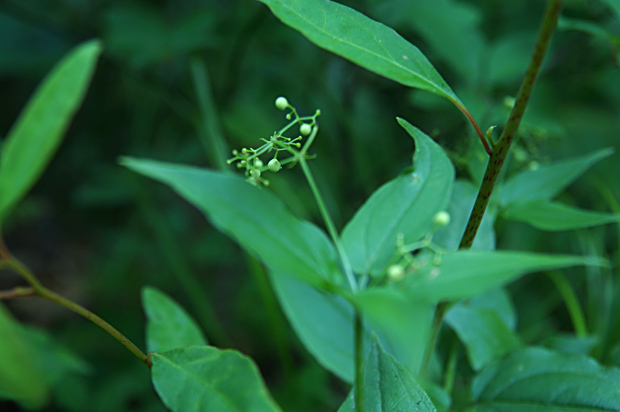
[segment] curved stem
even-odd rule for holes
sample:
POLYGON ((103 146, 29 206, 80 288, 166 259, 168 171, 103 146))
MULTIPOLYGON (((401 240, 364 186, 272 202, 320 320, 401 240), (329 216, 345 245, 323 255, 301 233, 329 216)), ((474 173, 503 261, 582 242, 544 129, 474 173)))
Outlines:
POLYGON ((473 127, 482 143, 487 154, 492 155, 492 149, 488 143, 487 139, 474 118, 467 108, 459 101, 452 101, 457 107, 466 117, 470 123, 473 127))
MULTIPOLYGON (((471 248, 503 165, 526 109, 542 64, 563 5, 563 0, 549 0, 540 27, 535 47, 525 75, 517 95, 515 103, 505 127, 498 141, 493 148, 481 186, 467 225, 458 249, 466 249, 471 248)), ((439 302, 434 315, 431 338, 423 359, 421 371, 425 371, 429 364, 444 316, 450 306, 450 302, 439 302)))
POLYGON ((556 271, 550 272, 548 274, 558 290, 568 310, 577 337, 581 338, 585 338, 588 333, 584 314, 578 299, 574 291, 566 277, 560 271, 556 271))
POLYGON ((4 267, 13 269, 30 284, 30 288, 14 288, 13 290, 1 293, 0 297, 5 298, 34 296, 38 296, 64 307, 84 317, 94 323, 107 332, 129 350, 135 356, 150 369, 151 365, 145 354, 130 340, 115 328, 97 315, 80 305, 44 287, 27 267, 17 260, 13 258, 5 262, 4 267))
MULTIPOLYGON (((303 156, 304 152, 303 150, 299 158, 299 162, 310 187, 321 214, 340 258, 345 275, 353 293, 357 293, 358 287, 351 266, 332 219, 328 212, 319 190, 305 158, 303 156)), ((313 130, 313 135, 317 134, 313 130)))

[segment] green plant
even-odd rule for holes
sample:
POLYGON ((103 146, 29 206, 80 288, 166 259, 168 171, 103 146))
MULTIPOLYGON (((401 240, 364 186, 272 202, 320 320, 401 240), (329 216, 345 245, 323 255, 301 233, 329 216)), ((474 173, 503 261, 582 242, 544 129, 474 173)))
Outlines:
MULTIPOLYGON (((444 149, 426 134, 402 118, 396 120, 415 144, 411 166, 374 192, 339 232, 310 164, 312 145, 319 136, 319 109, 311 116, 301 116, 285 97, 276 98, 276 108, 287 111, 287 124, 254 148, 235 149, 228 163, 245 170, 245 178, 224 170, 218 171, 131 157, 121 159, 122 166, 166 184, 200 210, 209 221, 264 264, 277 299, 301 342, 323 367, 353 386, 339 411, 437 410, 506 411, 618 410, 619 404, 620 368, 603 366, 584 353, 570 354, 525 344, 516 332, 516 314, 505 286, 531 272, 548 271, 567 305, 575 331, 584 339, 588 334, 579 300, 562 269, 574 266, 605 269, 609 263, 595 252, 581 256, 495 250, 495 219, 526 222, 541 230, 567 230, 620 221, 620 215, 587 211, 551 200, 597 162, 613 154, 610 148, 506 175, 503 168, 531 95, 562 6, 562 1, 549 0, 531 61, 500 137, 494 141, 491 128, 484 135, 471 113, 424 55, 390 28, 338 3, 320 0, 264 1, 276 16, 320 46, 400 84, 433 93, 453 103, 470 122, 484 152, 490 156, 485 172, 468 162, 473 179, 456 179, 455 167, 444 149), (282 175, 280 168, 301 167, 329 237, 317 226, 294 215, 267 185, 282 175)), ((143 306, 147 316, 146 339, 147 355, 110 325, 91 312, 49 290, 0 243, 0 268, 13 269, 29 284, 1 292, 4 299, 37 295, 86 316, 114 336, 150 369, 153 385, 164 404, 173 411, 278 411, 253 361, 236 351, 211 347, 197 323, 171 298, 154 288, 143 288, 143 306)), ((100 50, 99 42, 88 42, 66 58, 45 82, 7 138, 2 151, 0 174, 0 219, 21 199, 43 169, 82 98, 100 50), (64 96, 71 96, 60 116, 50 116, 64 96)), ((0 394, 33 408, 44 406, 50 385, 39 378, 27 352, 28 335, 3 309, 0 313, 1 351, 10 362, 0 364, 0 394)), ((608 328, 596 359, 609 359, 618 342, 608 328)), ((204 148, 220 155, 225 145, 212 130, 204 148)), ((196 84, 200 84, 201 65, 194 59, 192 67, 196 84)), ((212 103, 206 94, 201 97, 203 112, 209 112, 212 103)), ((221 159, 212 162, 225 168, 221 159)))

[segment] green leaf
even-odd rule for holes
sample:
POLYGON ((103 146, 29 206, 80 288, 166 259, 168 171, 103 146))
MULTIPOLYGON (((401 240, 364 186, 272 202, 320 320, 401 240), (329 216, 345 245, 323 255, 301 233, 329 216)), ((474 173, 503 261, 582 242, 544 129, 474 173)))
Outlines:
POLYGON ((145 287, 142 291, 142 295, 143 307, 147 318, 146 331, 146 343, 148 352, 162 352, 182 347, 198 345, 207 345, 207 341, 198 325, 181 306, 165 294, 153 287, 145 287))
POLYGON ((342 297, 326 292, 318 290, 297 278, 282 272, 270 271, 270 278, 275 292, 282 308, 297 335, 306 348, 322 366, 347 382, 353 382, 354 378, 354 314, 352 306, 342 297))
POLYGON ((281 21, 299 31, 316 45, 345 58, 371 71, 409 87, 419 88, 444 97, 455 103, 461 104, 458 98, 419 49, 407 41, 392 29, 350 8, 334 2, 325 0, 262 0, 281 21))
MULTIPOLYGON (((450 224, 437 230, 433 238, 434 243, 446 249, 454 251, 458 249, 462 237, 466 227, 478 193, 478 190, 471 182, 459 179, 455 183, 451 198, 446 211, 451 215, 450 224)), ((495 250, 494 211, 487 209, 484 215, 473 244, 472 249, 479 250, 495 250)))
POLYGON ((539 348, 528 348, 517 352, 483 370, 474 380, 472 386, 473 399, 479 404, 474 411, 514 412, 519 411, 554 412, 583 411, 616 411, 620 409, 620 368, 604 368, 592 359, 584 356, 560 354, 539 348))
MULTIPOLYGON (((401 365, 390 355, 385 352, 376 339, 372 343, 370 354, 364 366, 362 385, 364 400, 367 412, 390 412, 394 411, 405 412, 423 411, 430 412, 436 411, 435 407, 428 396, 416 381, 411 372, 401 365)), ((356 412, 355 403, 353 398, 354 388, 348 395, 346 400, 337 412, 356 412)))
POLYGON ((414 374, 418 373, 430 336, 435 305, 423 300, 413 298, 403 291, 385 288, 371 288, 362 291, 352 297, 356 305, 362 313, 368 328, 372 330, 381 337, 383 343, 389 345, 390 353, 395 356, 398 361, 409 369, 414 374))
POLYGON ((590 227, 603 224, 620 221, 620 215, 602 213, 574 208, 570 206, 558 203, 546 201, 530 201, 532 202, 513 203, 506 207, 502 212, 502 216, 507 219, 525 222, 538 229, 550 231, 559 231, 590 227))
POLYGON ((40 408, 47 402, 49 389, 45 379, 35 360, 33 349, 27 342, 19 325, 0 302, 0 399, 5 398, 15 400, 27 408, 36 409, 40 408))
POLYGON ((451 163, 441 148, 422 132, 401 118, 397 120, 414 139, 416 148, 413 160, 413 171, 408 171, 378 189, 357 212, 343 230, 342 241, 354 271, 360 274, 379 274, 396 252, 397 235, 403 234, 406 243, 412 243, 423 237, 431 229, 433 216, 445 207, 450 196, 455 172, 451 163))
POLYGON ((316 286, 322 287, 342 281, 334 248, 323 232, 316 227, 293 216, 279 199, 270 192, 253 186, 239 176, 194 167, 141 159, 123 158, 121 164, 137 172, 166 184, 204 213, 207 218, 219 229, 233 238, 247 250, 257 256, 270 268, 294 275, 316 286))
POLYGON ((403 288, 419 298, 430 302, 449 301, 471 298, 512 281, 527 273, 579 265, 601 265, 605 263, 596 257, 586 257, 559 255, 548 255, 523 252, 462 250, 440 255, 439 264, 435 263, 436 258, 423 256, 418 259, 418 269, 406 276, 397 286, 403 288))
POLYGON ((479 370, 491 362, 498 359, 517 348, 519 344, 518 339, 508 326, 496 312, 486 309, 471 307, 466 303, 459 303, 448 311, 445 320, 455 332, 465 347, 470 365, 475 370, 479 370))
POLYGON ((518 202, 524 202, 534 200, 547 200, 552 198, 558 194, 571 183, 583 174, 594 164, 614 153, 613 148, 605 148, 589 154, 557 162, 546 166, 542 166, 535 170, 529 170, 521 172, 508 179, 501 189, 500 196, 500 201, 503 206, 518 202))
POLYGON ((165 405, 174 412, 201 412, 206 411, 229 412, 272 412, 281 410, 271 398, 256 366, 251 359, 233 350, 222 350, 208 346, 194 346, 192 347, 180 348, 165 352, 152 354, 152 378, 153 386, 165 405))
POLYGON ((92 40, 77 46, 52 69, 32 96, 9 132, 3 145, 0 160, 0 224, 14 205, 21 200, 40 176, 58 147, 75 113, 81 104, 86 92, 102 47, 100 41, 92 40))

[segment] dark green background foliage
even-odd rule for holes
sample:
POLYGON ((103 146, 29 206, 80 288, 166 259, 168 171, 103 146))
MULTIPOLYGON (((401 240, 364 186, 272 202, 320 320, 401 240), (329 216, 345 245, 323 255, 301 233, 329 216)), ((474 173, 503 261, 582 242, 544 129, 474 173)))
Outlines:
MULTIPOLYGON (((4 0, 0 5, 0 134, 4 136, 39 81, 58 59, 79 42, 98 36, 105 48, 85 100, 53 162, 27 198, 12 213, 2 229, 9 248, 37 274, 45 285, 89 307, 144 348, 144 317, 140 303, 141 286, 152 285, 170 294, 194 316, 213 345, 237 349, 254 359, 281 408, 298 411, 337 410, 349 388, 320 367, 298 342, 266 288, 267 278, 263 269, 228 238, 211 228, 198 211, 170 191, 117 165, 118 156, 129 155, 211 167, 217 166, 202 144, 207 133, 220 130, 231 149, 254 145, 282 125, 282 114, 273 107, 275 97, 285 94, 303 115, 322 109, 313 169, 339 230, 377 187, 411 164, 412 143, 395 119, 399 115, 436 139, 449 152, 460 176, 481 176, 480 148, 462 114, 444 99, 383 79, 319 48, 275 18, 264 4, 252 0, 102 1, 49 0, 35 1, 4 0), (204 118, 198 96, 211 88, 217 117, 204 118), (205 79, 207 89, 192 82, 193 74, 205 79), (200 281, 192 285, 190 273, 200 281)), ((620 134, 620 16, 613 12, 614 1, 568 1, 521 129, 509 170, 523 170, 606 147, 616 147, 620 134)), ((366 0, 342 2, 392 27, 421 49, 467 106, 483 129, 507 120, 506 100, 514 96, 529 58, 544 5, 542 1, 461 0, 455 1, 366 0)), ((152 389, 148 370, 112 339, 87 321, 47 302, 30 299, 5 302, 21 322, 49 331, 75 358, 47 410, 142 411, 165 410, 152 389)), ((602 363, 620 365, 620 283, 609 281, 617 271, 605 268, 576 269, 565 272, 584 305, 591 341, 576 340, 561 296, 548 276, 527 277, 508 288, 519 311, 517 329, 523 342, 592 355, 602 363)), ((618 265, 618 226, 610 225, 567 233, 541 232, 523 223, 505 222, 497 218, 497 248, 601 256, 618 265)), ((562 203, 602 212, 618 212, 620 164, 615 156, 600 163, 559 196, 562 203)), ((315 204, 298 169, 272 177, 270 189, 280 195, 296 216, 321 223, 315 204)), ((18 285, 18 278, 1 273, 0 290, 18 285)), ((445 351, 456 338, 446 329, 438 350, 445 351)), ((20 410, 15 404, 0 401, 2 411, 20 410)))

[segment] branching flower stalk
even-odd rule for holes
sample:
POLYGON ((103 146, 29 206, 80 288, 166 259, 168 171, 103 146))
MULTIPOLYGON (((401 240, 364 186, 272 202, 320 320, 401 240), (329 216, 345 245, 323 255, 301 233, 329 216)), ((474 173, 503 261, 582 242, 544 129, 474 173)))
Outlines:
MULTIPOLYGON (((503 165, 526 109, 538 76, 552 36, 556 26, 563 4, 563 0, 549 0, 543 16, 534 50, 525 75, 519 90, 511 113, 503 131, 492 151, 478 195, 458 249, 466 249, 471 248, 492 194, 503 165)), ((446 302, 441 302, 438 306, 433 319, 432 334, 423 360, 421 372, 425 373, 434 349, 441 324, 450 304, 446 302)))
MULTIPOLYGON (((150 369, 151 365, 146 355, 131 341, 115 328, 97 315, 80 305, 56 293, 42 285, 33 273, 23 264, 18 260, 12 257, 8 260, 0 259, 0 268, 11 269, 21 276, 31 287, 17 287, 7 291, 0 291, 0 299, 4 299, 24 297, 37 296, 62 306, 80 315, 94 323, 112 336, 130 351, 135 356, 150 369)), ((6 248, 0 248, 3 250, 2 257, 9 255, 6 248)))

